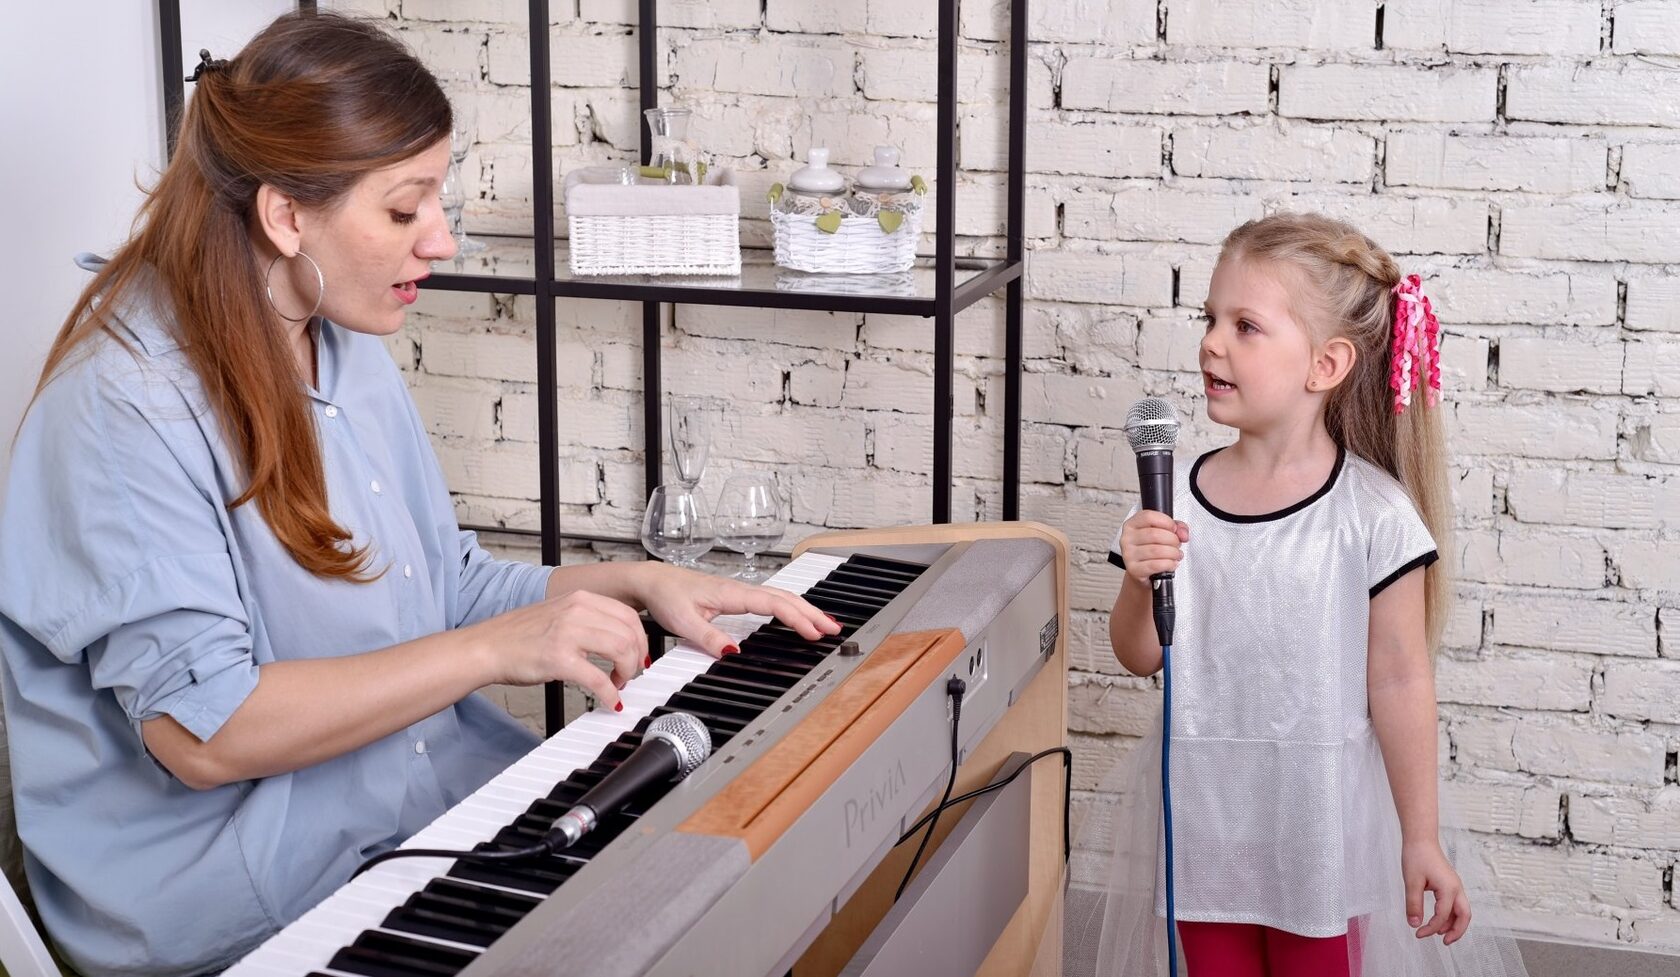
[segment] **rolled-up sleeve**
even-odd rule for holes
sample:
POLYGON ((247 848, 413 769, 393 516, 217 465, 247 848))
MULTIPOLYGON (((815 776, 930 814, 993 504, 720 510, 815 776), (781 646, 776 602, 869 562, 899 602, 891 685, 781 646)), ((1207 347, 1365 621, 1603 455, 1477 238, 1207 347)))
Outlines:
POLYGON ((109 690, 132 724, 139 745, 140 722, 169 714, 202 741, 210 738, 256 687, 258 666, 253 657, 250 624, 231 560, 223 515, 194 413, 167 382, 131 368, 116 379, 77 372, 51 384, 31 411, 18 440, 6 508, 0 528, 8 540, 0 555, 0 610, 66 665, 85 662, 95 689, 109 690), (170 436, 183 428, 198 439, 170 436))
POLYGON ((540 600, 545 596, 547 584, 552 568, 520 562, 495 559, 478 544, 475 532, 457 529, 460 549, 460 571, 458 579, 458 600, 452 604, 457 609, 456 619, 450 622, 451 627, 465 626, 540 600))

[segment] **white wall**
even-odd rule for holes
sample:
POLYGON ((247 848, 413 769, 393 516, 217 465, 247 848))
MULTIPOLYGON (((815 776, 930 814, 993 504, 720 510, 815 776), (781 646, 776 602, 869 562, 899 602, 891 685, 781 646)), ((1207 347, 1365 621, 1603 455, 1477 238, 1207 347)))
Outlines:
MULTIPOLYGON (((91 4, 20 3, 8 13, 8 36, 30 42, 14 44, 0 63, 0 113, 7 135, 7 150, 0 154, 0 186, 7 188, 6 234, 0 236, 0 275, 8 300, 4 355, 0 360, 0 500, 3 505, 12 436, 32 392, 46 349, 88 276, 69 261, 78 250, 106 252, 125 238, 142 197, 136 183, 151 184, 164 157, 156 4, 134 0, 101 0, 91 4)), ((291 5, 277 0, 231 4, 186 0, 182 9, 184 61, 196 64, 198 48, 208 46, 217 57, 228 57, 261 26, 291 5)))

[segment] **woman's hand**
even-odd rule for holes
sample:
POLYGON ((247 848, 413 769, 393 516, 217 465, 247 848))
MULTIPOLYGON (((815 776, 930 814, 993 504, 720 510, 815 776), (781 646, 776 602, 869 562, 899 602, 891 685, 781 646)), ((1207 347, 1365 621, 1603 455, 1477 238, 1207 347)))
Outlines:
POLYGON ((1406 893, 1406 910, 1409 924, 1416 929, 1416 936, 1420 939, 1443 933, 1443 944, 1450 945, 1463 936, 1471 921, 1470 905, 1461 880, 1438 843, 1432 840, 1402 844, 1402 870, 1406 893), (1425 891, 1433 892, 1435 901, 1434 913, 1427 923, 1423 921, 1423 895, 1425 891))
POLYGON ((617 600, 580 589, 509 611, 463 630, 474 635, 477 645, 490 659, 488 684, 534 685, 554 680, 572 683, 589 691, 602 705, 620 709, 618 691, 637 674, 646 655, 646 635, 636 611, 617 600), (606 659, 612 665, 610 676, 588 660, 590 654, 606 659))
POLYGON ((1182 545, 1189 540, 1189 527, 1183 521, 1177 521, 1158 511, 1141 509, 1123 524, 1120 536, 1120 549, 1126 573, 1136 581, 1148 587, 1154 574, 1175 572, 1183 556, 1182 545))
POLYGON ((718 615, 747 613, 773 616, 808 640, 840 633, 840 624, 800 597, 776 588, 754 585, 658 563, 644 564, 635 595, 662 628, 717 657, 736 649, 731 638, 710 623, 718 615))

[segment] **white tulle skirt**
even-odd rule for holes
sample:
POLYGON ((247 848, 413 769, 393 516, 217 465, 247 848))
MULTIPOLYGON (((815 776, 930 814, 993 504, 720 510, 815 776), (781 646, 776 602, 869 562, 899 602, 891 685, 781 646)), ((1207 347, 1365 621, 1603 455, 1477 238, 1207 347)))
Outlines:
MULTIPOLYGON (((1117 764, 1101 785, 1101 796, 1119 798, 1087 812, 1066 878, 1061 961, 1039 959, 1034 975, 1062 974, 1066 977, 1159 977, 1168 973, 1162 878, 1162 830, 1160 792, 1160 719, 1153 732, 1117 764)), ((1444 827, 1442 846, 1468 888, 1473 919, 1467 934, 1448 948, 1438 936, 1419 940, 1407 922, 1400 856, 1400 827, 1375 741, 1368 749, 1352 749, 1347 769, 1348 786, 1361 792, 1348 819, 1358 824, 1359 839, 1350 839, 1346 857, 1348 891, 1342 895, 1350 915, 1349 973, 1358 977, 1527 977, 1514 939, 1488 925, 1491 895, 1482 881, 1490 876, 1468 832, 1444 827)), ((1218 879, 1222 866, 1198 861, 1198 848, 1188 845, 1178 827, 1199 814, 1185 808, 1193 799, 1174 795, 1176 901, 1180 919, 1218 920, 1219 914, 1205 892, 1186 894, 1187 879, 1218 879)), ((1220 977, 1191 973, 1181 960, 1178 972, 1186 977, 1220 977)), ((1229 921, 1259 921, 1239 913, 1229 921)), ((1273 830, 1288 831, 1285 818, 1273 830)), ((1434 910, 1426 896, 1426 920, 1434 910)))

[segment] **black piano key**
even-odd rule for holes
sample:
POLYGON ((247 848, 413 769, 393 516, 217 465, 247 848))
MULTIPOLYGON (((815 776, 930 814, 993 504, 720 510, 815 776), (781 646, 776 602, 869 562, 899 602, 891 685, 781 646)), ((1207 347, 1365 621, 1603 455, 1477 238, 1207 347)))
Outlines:
POLYGON ((781 692, 773 692, 760 687, 749 687, 718 677, 702 674, 690 681, 685 687, 697 691, 703 691, 707 694, 721 697, 750 706, 757 712, 761 712, 775 702, 780 696, 781 692))
POLYGON ((788 666, 802 669, 801 676, 824 662, 828 656, 783 646, 771 640, 757 640, 750 639, 742 645, 738 656, 738 660, 750 662, 755 661, 764 661, 784 664, 788 666))
POLYGON ((435 898, 444 899, 464 905, 476 905, 486 912, 507 913, 516 917, 526 914, 540 904, 542 900, 509 892, 472 885, 445 878, 437 878, 428 883, 422 894, 435 898))
POLYGON ((738 671, 732 673, 721 669, 719 665, 714 665, 699 676, 708 682, 769 697, 773 703, 791 687, 791 683, 784 683, 773 681, 763 676, 744 674, 738 671))
POLYGON ((685 711, 698 708, 706 710, 720 716, 733 718, 740 722, 743 726, 756 718, 762 710, 746 704, 685 686, 684 689, 674 694, 666 703, 670 708, 685 711))
POLYGON ((768 639, 773 639, 786 645, 817 654, 825 654, 837 648, 843 639, 838 635, 826 635, 817 639, 807 639, 785 625, 776 624, 763 627, 744 640, 748 642, 761 641, 768 639))
POLYGON ((487 947, 512 926, 493 926, 464 916, 414 905, 411 898, 410 904, 391 910, 381 924, 385 929, 482 947, 487 947))
POLYGON ((677 711, 689 712, 701 721, 707 728, 713 742, 714 751, 744 729, 745 724, 728 717, 722 717, 706 710, 688 709, 678 710, 664 704, 653 711, 653 715, 657 716, 677 711))
POLYGON ((870 590, 894 598, 908 586, 908 581, 887 579, 871 576, 863 572, 851 571, 841 568, 832 573, 828 579, 836 583, 870 590))
POLYGON ((827 579, 809 589, 806 593, 828 594, 879 607, 885 607, 896 594, 891 594, 880 589, 861 586, 835 579, 827 579))
POLYGON ((860 626, 867 623, 879 609, 872 606, 864 605, 830 595, 815 595, 808 598, 810 603, 843 623, 853 623, 860 626))
POLYGON ((779 684, 785 689, 793 687, 808 674, 808 670, 782 664, 773 665, 760 661, 739 661, 740 655, 730 655, 711 666, 708 670, 708 674, 737 676, 771 684, 779 684))
POLYGON ((852 554, 847 558, 846 565, 851 566, 866 567, 878 570, 906 575, 913 579, 928 569, 928 565, 867 554, 852 554))
POLYGON ((330 969, 344 970, 373 977, 385 977, 392 973, 407 975, 423 974, 432 977, 452 977, 479 956, 475 952, 369 929, 359 935, 351 945, 339 951, 328 965, 330 969))

